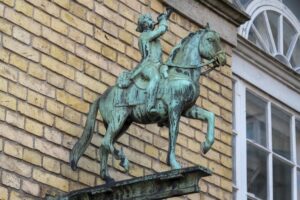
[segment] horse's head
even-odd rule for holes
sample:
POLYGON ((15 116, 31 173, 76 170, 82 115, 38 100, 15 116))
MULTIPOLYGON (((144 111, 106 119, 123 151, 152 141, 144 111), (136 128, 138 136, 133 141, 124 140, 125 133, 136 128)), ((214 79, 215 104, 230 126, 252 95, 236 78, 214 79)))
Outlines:
POLYGON ((202 33, 200 37, 199 51, 201 56, 202 57, 208 60, 214 60, 215 64, 223 66, 226 62, 226 55, 221 45, 220 37, 219 33, 215 32, 215 31, 210 29, 208 24, 207 26, 203 31, 202 29, 202 33))

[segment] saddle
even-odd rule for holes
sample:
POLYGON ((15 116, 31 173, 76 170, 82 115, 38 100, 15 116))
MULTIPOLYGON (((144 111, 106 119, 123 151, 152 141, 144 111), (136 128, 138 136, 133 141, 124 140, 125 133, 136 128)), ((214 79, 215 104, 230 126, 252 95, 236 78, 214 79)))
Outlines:
MULTIPOLYGON (((129 71, 124 71, 119 77, 117 81, 116 87, 116 91, 114 99, 114 105, 117 106, 131 106, 144 104, 146 102, 147 94, 147 88, 149 83, 150 82, 141 76, 137 76, 134 80, 130 80, 130 75, 131 75, 129 71)), ((163 93, 161 86, 165 80, 165 78, 161 78, 159 82, 159 88, 156 97, 158 99, 162 97, 162 93, 163 93)), ((161 73, 161 77, 165 77, 162 75, 161 73)))

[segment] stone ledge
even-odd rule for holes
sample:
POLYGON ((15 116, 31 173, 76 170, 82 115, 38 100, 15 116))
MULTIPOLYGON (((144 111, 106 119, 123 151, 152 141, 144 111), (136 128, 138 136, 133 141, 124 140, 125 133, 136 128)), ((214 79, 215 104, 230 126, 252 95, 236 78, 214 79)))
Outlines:
POLYGON ((108 199, 119 200, 133 200, 160 199, 178 196, 198 192, 200 191, 199 184, 200 178, 205 177, 211 175, 211 171, 203 167, 199 166, 184 168, 183 169, 175 170, 168 171, 146 176, 110 183, 103 185, 85 189, 74 191, 60 197, 48 197, 47 200, 91 200, 89 199, 98 200, 108 199))
POLYGON ((226 0, 160 0, 165 4, 175 9, 179 13, 186 17, 190 20, 201 26, 204 26, 208 23, 210 23, 212 29, 220 33, 222 39, 223 39, 231 45, 233 46, 237 46, 237 30, 238 26, 249 20, 250 18, 247 14, 237 8, 231 3, 226 0))

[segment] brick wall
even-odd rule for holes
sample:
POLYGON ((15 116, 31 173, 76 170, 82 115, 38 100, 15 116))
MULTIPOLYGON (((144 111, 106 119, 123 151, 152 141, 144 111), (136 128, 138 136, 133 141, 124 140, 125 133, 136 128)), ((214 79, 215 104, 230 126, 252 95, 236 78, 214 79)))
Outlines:
MULTIPOLYGON (((151 12, 154 17, 165 10, 163 6, 158 0, 19 0, 0 0, 0 195, 0 199, 35 199, 49 193, 65 192, 104 183, 99 177, 99 161, 98 148, 104 133, 104 128, 99 115, 96 127, 100 134, 95 134, 91 144, 79 163, 80 169, 73 172, 68 164, 70 150, 82 132, 90 104, 110 86, 114 84, 118 75, 125 69, 131 69, 137 64, 141 57, 138 50, 138 34, 135 30, 137 19, 140 13, 151 12)), ((204 156, 200 156, 200 144, 205 138, 206 123, 199 121, 182 118, 176 153, 183 166, 201 165, 209 168, 214 172, 213 176, 206 178, 200 182, 202 193, 187 196, 182 199, 232 199, 232 158, 231 147, 232 99, 231 64, 231 47, 224 43, 228 58, 228 65, 201 78, 201 95, 196 103, 216 114, 216 140, 211 151, 204 156)), ((109 159, 111 175, 118 180, 136 176, 141 176, 170 169, 166 164, 166 159, 168 144, 168 129, 150 125, 133 124, 119 140, 118 145, 123 146, 126 154, 131 162, 131 168, 128 175, 122 173, 117 161, 109 159)), ((177 14, 172 14, 169 30, 163 37, 164 59, 174 45, 190 32, 199 29, 198 25, 177 14)))

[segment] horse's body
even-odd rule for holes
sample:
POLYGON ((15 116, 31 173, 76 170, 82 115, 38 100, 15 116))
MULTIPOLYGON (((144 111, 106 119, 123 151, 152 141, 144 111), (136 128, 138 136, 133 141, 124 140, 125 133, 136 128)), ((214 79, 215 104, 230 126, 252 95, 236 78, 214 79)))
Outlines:
POLYGON ((99 110, 106 128, 106 132, 100 148, 101 164, 100 176, 108 181, 110 177, 107 170, 107 164, 108 154, 112 153, 116 158, 121 160, 121 165, 128 171, 128 161, 123 152, 116 149, 114 146, 115 141, 125 132, 132 122, 145 124, 150 123, 157 123, 160 125, 165 125, 169 127, 169 142, 168 163, 172 169, 176 169, 180 168, 180 164, 176 161, 175 152, 175 148, 178 132, 179 123, 181 115, 189 118, 205 120, 208 122, 206 140, 202 146, 202 150, 205 154, 209 150, 214 141, 214 114, 195 105, 195 103, 199 95, 199 80, 201 72, 201 57, 208 59, 215 59, 216 54, 220 56, 215 60, 220 64, 224 64, 225 60, 224 54, 220 55, 221 48, 219 36, 216 32, 209 30, 203 30, 191 34, 183 40, 172 52, 168 61, 169 70, 168 77, 160 80, 159 92, 156 103, 156 108, 159 112, 155 115, 148 113, 146 107, 145 103, 140 104, 119 106, 115 103, 120 93, 135 89, 141 80, 138 80, 127 89, 121 89, 116 86, 110 88, 100 97, 93 103, 90 109, 83 135, 75 145, 72 150, 70 157, 71 167, 75 169, 78 161, 88 146, 92 137, 97 111, 99 110))

